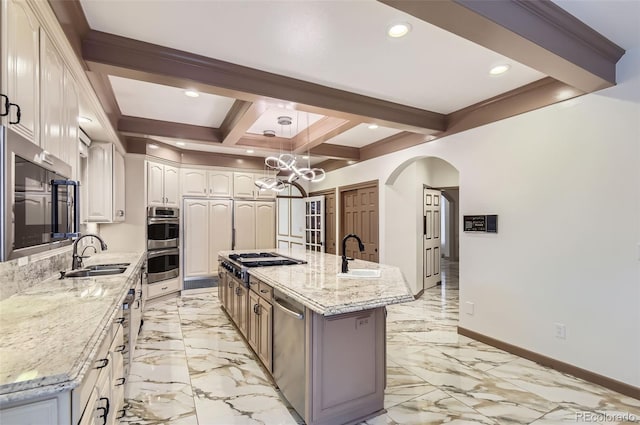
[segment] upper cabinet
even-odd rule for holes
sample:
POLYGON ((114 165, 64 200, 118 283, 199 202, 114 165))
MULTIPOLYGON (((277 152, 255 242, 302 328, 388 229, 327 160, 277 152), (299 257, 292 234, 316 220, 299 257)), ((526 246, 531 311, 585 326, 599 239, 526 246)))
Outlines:
POLYGON ((205 197, 228 198, 232 197, 233 193, 232 189, 233 185, 233 173, 229 171, 196 169, 182 169, 181 175, 182 189, 182 195, 186 197, 205 197))
POLYGON ((62 153, 64 145, 63 116, 64 79, 65 67, 62 59, 44 31, 41 31, 41 96, 40 100, 41 126, 41 147, 58 158, 62 159, 62 153))
POLYGON ((125 179, 124 158, 115 148, 114 144, 108 143, 93 142, 89 148, 88 175, 89 182, 88 221, 93 222, 110 223, 125 221, 125 179))
POLYGON ((148 162, 147 167, 147 202, 149 206, 158 206, 179 207, 179 177, 178 168, 169 165, 158 163, 148 162))
POLYGON ((18 121, 16 106, 11 107, 9 116, 3 118, 3 124, 7 124, 14 130, 35 144, 39 144, 39 134, 40 64, 40 26, 34 14, 24 0, 10 0, 1 2, 0 19, 0 39, 6 40, 3 44, 2 69, 7 71, 2 73, 1 92, 9 97, 10 101, 20 107, 20 118, 17 124, 8 123, 18 121))
MULTIPOLYGON (((256 173, 250 172, 233 172, 233 194, 234 198, 261 199, 275 199, 276 195, 276 192, 269 190, 259 190, 255 184, 255 180, 265 177, 265 172, 260 172, 256 173)), ((267 176, 273 177, 272 173, 267 176)))

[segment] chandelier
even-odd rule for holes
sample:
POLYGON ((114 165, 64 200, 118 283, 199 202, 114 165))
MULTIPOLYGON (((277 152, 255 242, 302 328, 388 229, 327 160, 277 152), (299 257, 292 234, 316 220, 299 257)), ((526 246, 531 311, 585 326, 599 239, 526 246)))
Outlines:
MULTIPOLYGON (((291 171, 286 182, 292 183, 299 179, 301 179, 312 182, 319 182, 325 179, 326 174, 323 168, 314 168, 310 167, 310 159, 307 160, 307 166, 298 167, 297 160, 293 154, 289 153, 282 153, 277 156, 270 156, 265 159, 265 165, 270 169, 280 171, 291 171)), ((255 185, 261 190, 271 190, 279 192, 285 189, 286 185, 284 181, 271 177, 263 177, 255 181, 255 185)), ((293 118, 286 116, 279 116, 277 122, 281 125, 291 125, 293 118)), ((309 138, 309 130, 308 113, 307 116, 307 138, 309 138)))

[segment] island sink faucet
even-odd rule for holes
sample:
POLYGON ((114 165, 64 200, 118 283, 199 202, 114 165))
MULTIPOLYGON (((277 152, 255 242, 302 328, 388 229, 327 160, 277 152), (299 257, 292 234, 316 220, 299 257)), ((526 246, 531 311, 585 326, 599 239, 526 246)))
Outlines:
POLYGON ((86 237, 94 237, 98 239, 100 243, 101 250, 107 250, 107 245, 99 235, 93 234, 86 234, 79 237, 74 241, 73 248, 72 265, 72 269, 75 270, 82 267, 82 262, 83 258, 88 258, 84 256, 77 254, 77 248, 78 242, 82 239, 86 237))
POLYGON ((342 243, 342 258, 341 273, 348 273, 348 261, 353 259, 346 257, 346 243, 349 238, 354 238, 357 240, 360 252, 363 252, 365 249, 364 245, 359 236, 355 234, 348 234, 343 238, 342 243))

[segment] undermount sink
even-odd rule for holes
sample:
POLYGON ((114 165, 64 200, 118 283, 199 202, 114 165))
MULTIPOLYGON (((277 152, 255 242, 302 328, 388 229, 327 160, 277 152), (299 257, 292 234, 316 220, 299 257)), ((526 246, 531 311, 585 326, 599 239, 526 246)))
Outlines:
POLYGON ((73 270, 66 272, 61 272, 61 278, 91 277, 98 276, 113 275, 122 273, 126 270, 129 263, 120 263, 116 264, 106 264, 92 265, 81 269, 73 270))
POLYGON ((344 278, 380 278, 381 274, 381 269, 351 269, 346 273, 338 273, 337 276, 344 278))

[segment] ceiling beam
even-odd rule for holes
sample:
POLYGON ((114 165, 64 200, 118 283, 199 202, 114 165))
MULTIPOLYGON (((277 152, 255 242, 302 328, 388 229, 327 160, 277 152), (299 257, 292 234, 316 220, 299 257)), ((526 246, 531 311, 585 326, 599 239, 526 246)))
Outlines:
POLYGON ((383 3, 519 62, 585 92, 591 92, 615 85, 615 65, 625 51, 551 1, 491 0, 451 0, 429 1, 401 0, 377 0, 383 3))
POLYGON ((250 133, 246 133, 237 142, 236 146, 244 146, 273 151, 277 151, 290 152, 292 149, 292 143, 291 139, 279 137, 267 137, 250 133))
POLYGON ((92 30, 83 38, 82 53, 89 69, 127 78, 132 78, 179 87, 190 85, 202 91, 249 101, 279 102, 283 100, 296 103, 296 109, 304 110, 305 105, 309 106, 306 110, 361 122, 365 120, 374 121, 380 125, 427 133, 445 130, 445 116, 438 113, 374 98, 242 66, 219 60, 123 37, 92 30))
POLYGON ((224 120, 220 128, 223 136, 222 144, 229 146, 235 145, 244 135, 247 131, 266 110, 268 106, 263 102, 252 102, 236 100, 224 120))
POLYGON ((401 132, 375 142, 360 149, 360 160, 363 161, 404 149, 433 140, 436 136, 429 136, 422 134, 406 132, 401 132))
POLYGON ((193 140, 220 143, 222 139, 222 135, 220 129, 179 123, 127 116, 122 116, 118 122, 118 131, 126 133, 133 134, 165 137, 186 140, 193 140))
POLYGON ((359 123, 338 118, 330 117, 324 117, 297 134, 293 139, 293 149, 294 153, 300 153, 308 151, 328 140, 358 125, 359 123))
POLYGON ((360 149, 355 147, 337 145, 326 143, 320 145, 315 147, 310 150, 311 155, 327 157, 332 159, 353 160, 360 161, 360 149))

